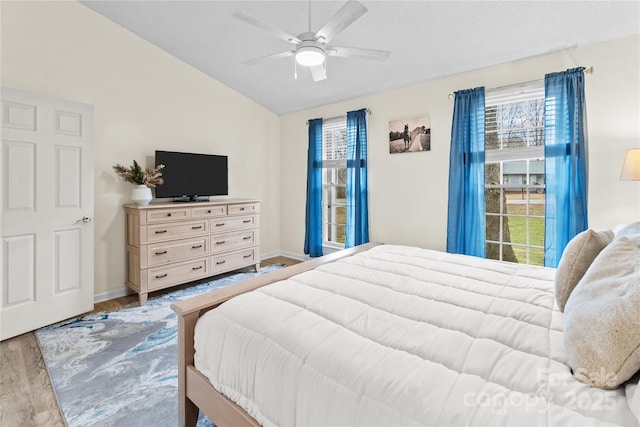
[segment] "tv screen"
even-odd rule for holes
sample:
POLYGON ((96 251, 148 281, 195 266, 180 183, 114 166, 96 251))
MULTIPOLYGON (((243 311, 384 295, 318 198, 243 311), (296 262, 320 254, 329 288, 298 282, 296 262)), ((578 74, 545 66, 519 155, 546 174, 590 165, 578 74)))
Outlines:
POLYGON ((228 156, 165 151, 157 150, 155 154, 155 165, 164 164, 163 175, 164 183, 156 187, 156 198, 178 198, 182 201, 194 201, 211 196, 228 195, 228 156))

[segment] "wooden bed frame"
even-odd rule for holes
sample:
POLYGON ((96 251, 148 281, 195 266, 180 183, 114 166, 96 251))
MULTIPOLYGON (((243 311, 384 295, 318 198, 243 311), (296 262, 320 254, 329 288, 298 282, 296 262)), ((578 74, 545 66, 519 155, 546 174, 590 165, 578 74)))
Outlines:
POLYGON ((200 316, 231 298, 317 267, 370 249, 381 243, 369 243, 317 258, 250 279, 238 283, 221 289, 172 304, 171 308, 176 312, 178 316, 179 422, 179 426, 196 426, 199 410, 201 410, 219 427, 260 426, 255 420, 240 407, 215 389, 207 378, 194 367, 194 333, 196 322, 200 316))

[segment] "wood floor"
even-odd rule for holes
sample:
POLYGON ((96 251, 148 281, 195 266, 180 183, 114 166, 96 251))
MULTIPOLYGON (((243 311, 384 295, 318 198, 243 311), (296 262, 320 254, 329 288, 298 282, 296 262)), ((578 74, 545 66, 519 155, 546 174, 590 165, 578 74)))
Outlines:
MULTIPOLYGON (((0 342, 0 426, 6 427, 41 426, 65 426, 65 422, 59 409, 35 334, 31 332, 0 342)), ((114 311, 129 306, 137 304, 137 295, 131 295, 96 304, 93 312, 114 311)), ((261 266, 265 266, 279 263, 290 265, 296 264, 300 261, 284 257, 276 257, 261 261, 261 266)))

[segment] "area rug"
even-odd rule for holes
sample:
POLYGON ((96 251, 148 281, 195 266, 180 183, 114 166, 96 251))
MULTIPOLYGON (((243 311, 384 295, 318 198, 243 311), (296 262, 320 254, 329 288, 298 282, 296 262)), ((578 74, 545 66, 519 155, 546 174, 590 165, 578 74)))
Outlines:
MULTIPOLYGON (((216 289, 281 268, 282 264, 263 268, 257 273, 239 273, 155 297, 150 298, 145 306, 141 307, 135 302, 132 306, 116 311, 98 313, 77 318, 37 330, 36 335, 62 412, 69 426, 106 426, 157 427, 178 425, 177 370, 177 317, 170 307, 173 302, 216 289)), ((211 422, 201 412, 198 426, 212 426, 211 422)))

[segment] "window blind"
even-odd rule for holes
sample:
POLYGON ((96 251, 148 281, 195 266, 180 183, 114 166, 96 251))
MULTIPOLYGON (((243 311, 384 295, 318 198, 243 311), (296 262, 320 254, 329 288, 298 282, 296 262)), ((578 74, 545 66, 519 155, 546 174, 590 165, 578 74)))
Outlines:
POLYGON ((531 82, 494 89, 487 90, 485 96, 485 158, 487 162, 491 162, 544 156, 544 80, 539 80, 531 82))
POLYGON ((342 116, 340 117, 332 118, 323 121, 323 167, 345 167, 346 163, 347 153, 346 126, 346 116, 342 116))
POLYGON ((544 79, 534 81, 491 89, 487 89, 485 93, 485 107, 513 102, 525 101, 533 99, 544 98, 544 79))

